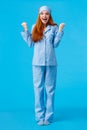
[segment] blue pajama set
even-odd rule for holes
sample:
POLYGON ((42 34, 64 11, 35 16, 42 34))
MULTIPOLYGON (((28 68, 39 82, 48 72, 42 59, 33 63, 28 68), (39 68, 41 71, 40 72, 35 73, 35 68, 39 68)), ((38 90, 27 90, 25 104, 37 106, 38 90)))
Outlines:
MULTIPOLYGON (((32 64, 33 66, 33 81, 34 85, 35 101, 35 112, 36 120, 38 121, 43 120, 52 121, 54 112, 54 98, 56 83, 57 67, 57 63, 55 53, 54 47, 55 49, 59 44, 63 35, 63 31, 59 32, 58 26, 57 25, 53 26, 52 25, 48 25, 45 30, 43 34, 43 38, 39 41, 35 43, 33 42, 31 38, 32 32, 26 31, 21 32, 21 34, 23 38, 28 45, 30 47, 34 47, 34 52, 32 64)), ((32 29, 34 27, 33 25, 32 29)))

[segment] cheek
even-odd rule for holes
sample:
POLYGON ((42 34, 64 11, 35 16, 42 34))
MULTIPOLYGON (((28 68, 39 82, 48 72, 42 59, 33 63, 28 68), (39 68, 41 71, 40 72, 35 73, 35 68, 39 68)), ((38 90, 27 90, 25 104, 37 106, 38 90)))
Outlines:
POLYGON ((47 17, 48 21, 50 17, 48 15, 47 17))
POLYGON ((40 15, 40 21, 42 19, 42 15, 40 15))

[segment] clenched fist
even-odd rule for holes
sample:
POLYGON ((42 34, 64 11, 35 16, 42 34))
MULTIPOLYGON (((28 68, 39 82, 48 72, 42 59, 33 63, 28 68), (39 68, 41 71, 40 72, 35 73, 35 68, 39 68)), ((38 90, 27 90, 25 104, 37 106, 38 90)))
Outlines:
POLYGON ((61 23, 59 26, 59 31, 62 31, 65 25, 65 23, 61 23))
POLYGON ((21 25, 24 29, 26 32, 28 30, 28 26, 26 22, 23 22, 21 25))

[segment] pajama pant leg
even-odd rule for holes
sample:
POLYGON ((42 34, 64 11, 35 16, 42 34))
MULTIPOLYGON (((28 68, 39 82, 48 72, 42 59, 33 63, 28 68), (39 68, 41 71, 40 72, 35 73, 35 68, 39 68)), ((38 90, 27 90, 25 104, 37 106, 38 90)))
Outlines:
POLYGON ((45 120, 52 121, 53 120, 54 108, 54 97, 55 91, 56 81, 57 67, 55 66, 46 66, 46 71, 45 80, 46 94, 46 109, 45 116, 45 120))
POLYGON ((44 106, 44 82, 45 70, 45 66, 33 66, 33 80, 34 86, 35 100, 35 113, 36 121, 43 120, 44 120, 44 116, 45 112, 44 109, 45 111, 44 106))

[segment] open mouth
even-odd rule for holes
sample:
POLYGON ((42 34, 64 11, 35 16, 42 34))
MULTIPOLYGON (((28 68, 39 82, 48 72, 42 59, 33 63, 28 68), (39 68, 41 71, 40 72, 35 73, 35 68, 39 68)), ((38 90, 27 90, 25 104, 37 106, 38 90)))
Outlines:
POLYGON ((46 21, 47 21, 47 18, 44 18, 41 20, 46 21))

